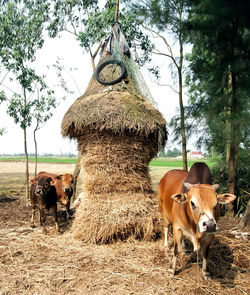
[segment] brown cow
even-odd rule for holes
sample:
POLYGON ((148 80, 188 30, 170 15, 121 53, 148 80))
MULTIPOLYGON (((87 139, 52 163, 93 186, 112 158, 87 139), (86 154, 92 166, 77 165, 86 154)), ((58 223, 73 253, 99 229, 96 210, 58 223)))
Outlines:
MULTIPOLYGON (((54 180, 56 181, 55 187, 56 189, 57 197, 57 201, 64 206, 65 206, 66 212, 66 219, 70 218, 69 217, 70 211, 70 201, 73 194, 73 175, 71 174, 67 174, 57 175, 46 172, 39 172, 35 178, 39 176, 46 176, 50 177, 54 180)), ((76 179, 77 181, 77 176, 76 179)))
POLYGON ((191 168, 189 173, 182 170, 172 170, 166 173, 159 183, 158 197, 159 207, 163 220, 165 239, 164 246, 168 247, 168 229, 169 225, 173 225, 174 244, 174 252, 172 264, 170 268, 171 277, 175 275, 176 260, 177 256, 182 252, 183 236, 187 237, 193 243, 194 251, 200 250, 203 259, 202 272, 205 279, 212 280, 207 270, 207 261, 210 243, 212 242, 216 229, 216 222, 219 217, 219 204, 226 204, 234 200, 237 196, 230 194, 225 194, 217 195, 216 190, 220 185, 211 185, 211 175, 208 166, 204 163, 195 163, 191 168))
POLYGON ((57 216, 57 196, 55 186, 55 182, 51 177, 41 176, 29 181, 32 183, 30 190, 30 197, 32 209, 31 225, 34 227, 34 217, 36 209, 37 207, 39 211, 39 217, 40 225, 43 226, 43 233, 46 233, 46 227, 45 222, 46 220, 45 209, 49 210, 52 213, 57 231, 59 231, 58 221, 57 216))

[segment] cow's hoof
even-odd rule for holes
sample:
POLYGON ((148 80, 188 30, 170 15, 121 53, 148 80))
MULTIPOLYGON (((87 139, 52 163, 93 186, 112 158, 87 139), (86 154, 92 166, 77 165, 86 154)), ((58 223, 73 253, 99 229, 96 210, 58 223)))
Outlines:
POLYGON ((211 273, 205 272, 203 274, 205 280, 207 281, 211 281, 212 279, 211 275, 209 274, 211 273))

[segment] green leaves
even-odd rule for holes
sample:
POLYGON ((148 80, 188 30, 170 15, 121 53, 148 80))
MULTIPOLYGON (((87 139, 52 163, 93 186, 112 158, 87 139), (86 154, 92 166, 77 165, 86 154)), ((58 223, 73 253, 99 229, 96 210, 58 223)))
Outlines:
MULTIPOLYGON (((45 122, 52 115, 51 110, 56 104, 54 93, 46 84, 43 76, 39 76, 32 67, 36 57, 36 52, 44 45, 43 32, 45 26, 45 22, 48 21, 48 4, 43 1, 35 0, 21 0, 13 1, 0 1, 0 20, 1 24, 0 29, 0 59, 2 67, 6 69, 9 76, 9 83, 15 87, 6 87, 8 90, 8 100, 7 94, 2 91, 0 93, 0 102, 7 100, 7 113, 14 118, 15 123, 24 129, 30 126, 34 117, 38 119, 41 123, 45 122), (17 89, 16 84, 20 84, 17 89)), ((3 83, 0 87, 5 87, 3 83)))
POLYGON ((249 6, 246 1, 241 1, 237 2, 224 0, 220 1, 212 0, 208 1, 202 0, 198 1, 194 0, 193 5, 192 14, 189 19, 188 26, 190 30, 190 40, 193 44, 192 52, 188 58, 190 62, 190 72, 186 82, 189 88, 190 102, 192 105, 196 104, 196 112, 192 114, 198 119, 198 117, 205 119, 210 133, 210 144, 214 144, 221 153, 225 148, 225 142, 230 137, 231 143, 237 138, 238 144, 245 141, 244 135, 244 131, 246 127, 245 123, 249 117, 249 105, 250 79, 249 44, 250 24, 248 16, 249 6), (236 127, 231 128, 231 133, 229 136, 227 125, 229 123, 236 127))
POLYGON ((0 91, 0 104, 4 101, 6 100, 6 96, 4 92, 5 91, 0 91))
POLYGON ((30 80, 32 75, 28 69, 28 63, 35 61, 35 53, 37 49, 41 48, 44 42, 42 34, 44 23, 47 19, 46 12, 47 7, 43 5, 37 4, 37 1, 8 1, 0 7, 0 59, 4 67, 17 75, 17 79, 25 89, 30 84, 30 80), (26 80, 26 74, 28 75, 26 80))
MULTIPOLYGON (((92 58, 96 57, 92 52, 92 47, 108 37, 111 33, 111 29, 114 24, 115 6, 116 2, 115 0, 107 1, 104 7, 102 8, 98 5, 98 1, 80 1, 77 0, 73 1, 56 1, 52 7, 51 12, 51 20, 50 24, 47 28, 51 37, 55 37, 62 31, 66 31, 74 34, 85 52, 90 52, 92 58)), ((135 44, 132 48, 136 56, 136 61, 140 66, 150 59, 150 54, 153 48, 153 46, 149 38, 142 30, 140 26, 141 22, 138 17, 138 13, 133 10, 122 8, 120 4, 119 21, 122 30, 125 35, 127 42, 131 41, 135 44)))
POLYGON ((23 129, 30 126, 32 121, 31 111, 32 105, 33 107, 33 102, 29 103, 25 103, 21 95, 16 94, 15 93, 9 101, 7 112, 10 116, 14 118, 14 122, 17 124, 19 124, 22 129, 23 129))

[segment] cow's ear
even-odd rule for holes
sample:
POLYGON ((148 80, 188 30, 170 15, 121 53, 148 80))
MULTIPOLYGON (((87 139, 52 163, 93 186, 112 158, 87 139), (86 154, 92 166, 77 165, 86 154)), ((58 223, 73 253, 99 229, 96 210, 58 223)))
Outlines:
POLYGON ((183 183, 184 187, 186 187, 189 191, 193 186, 193 184, 187 183, 185 182, 183 183))
POLYGON ((50 182, 51 187, 52 186, 54 186, 57 182, 58 181, 52 180, 50 182))
POLYGON ((219 204, 227 204, 234 201, 236 198, 236 196, 232 194, 227 193, 225 194, 221 194, 217 195, 217 199, 219 204))
POLYGON ((79 177, 77 176, 73 179, 78 180, 79 177))
POLYGON ((34 179, 30 179, 29 182, 34 184, 36 180, 34 179))
POLYGON ((64 175, 59 175, 55 177, 57 178, 55 179, 62 180, 62 176, 64 175))
POLYGON ((219 188, 219 184, 215 184, 211 186, 213 187, 212 188, 215 190, 217 190, 219 188))
POLYGON ((54 186, 56 183, 56 181, 50 177, 48 177, 48 179, 50 183, 51 186, 54 186))
POLYGON ((182 204, 186 202, 187 202, 187 195, 184 193, 177 193, 179 194, 175 194, 171 196, 171 200, 172 199, 177 202, 177 203, 182 204))

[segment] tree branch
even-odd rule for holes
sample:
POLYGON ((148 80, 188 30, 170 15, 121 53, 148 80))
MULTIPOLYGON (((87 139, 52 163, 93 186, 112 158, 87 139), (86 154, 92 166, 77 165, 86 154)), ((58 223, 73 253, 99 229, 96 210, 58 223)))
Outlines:
MULTIPOLYGON (((10 91, 14 94, 18 96, 20 96, 20 95, 11 89, 7 86, 3 84, 1 84, 1 86, 6 88, 6 89, 10 91)), ((6 99, 9 101, 9 100, 7 97, 6 99)))
POLYGON ((73 36, 78 36, 76 33, 69 30, 65 28, 65 31, 69 33, 75 35, 73 36))
POLYGON ((167 84, 161 84, 157 82, 155 83, 159 86, 165 86, 171 88, 175 93, 179 95, 179 92, 172 87, 171 85, 167 84))
MULTIPOLYGON (((156 35, 163 40, 163 41, 167 47, 169 51, 170 54, 169 55, 163 54, 161 55, 164 55, 172 59, 176 67, 179 68, 179 66, 176 61, 176 59, 175 59, 173 54, 172 49, 165 37, 161 35, 156 31, 151 28, 148 27, 144 25, 142 25, 143 28, 151 32, 156 35)), ((155 52, 152 53, 156 54, 155 52)))
POLYGON ((171 58, 175 64, 175 59, 170 55, 165 53, 154 51, 152 51, 153 54, 165 56, 171 58))
POLYGON ((101 39, 99 44, 97 48, 92 57, 95 59, 96 56, 102 44, 102 39, 101 39))
POLYGON ((7 71, 7 72, 4 76, 0 83, 1 86, 3 82, 9 73, 11 71, 7 71))

